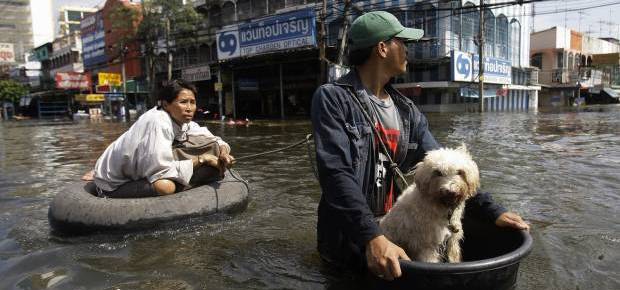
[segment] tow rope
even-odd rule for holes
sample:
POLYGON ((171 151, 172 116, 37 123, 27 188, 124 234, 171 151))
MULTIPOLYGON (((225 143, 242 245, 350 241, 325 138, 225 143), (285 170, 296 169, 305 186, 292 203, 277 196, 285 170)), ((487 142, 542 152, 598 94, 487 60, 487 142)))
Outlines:
POLYGON ((244 156, 236 158, 235 157, 236 161, 255 158, 258 157, 283 151, 296 147, 305 143, 307 145, 307 149, 308 157, 310 161, 315 178, 319 179, 318 178, 317 168, 316 168, 312 154, 312 150, 311 146, 313 135, 308 133, 305 138, 302 140, 282 148, 277 149, 249 155, 244 156))

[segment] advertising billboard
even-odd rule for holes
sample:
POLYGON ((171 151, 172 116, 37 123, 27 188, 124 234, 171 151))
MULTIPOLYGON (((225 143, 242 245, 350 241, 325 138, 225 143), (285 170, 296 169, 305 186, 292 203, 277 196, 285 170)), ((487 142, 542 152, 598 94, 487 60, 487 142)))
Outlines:
POLYGON ((15 62, 15 60, 14 47, 12 43, 0 43, 0 63, 11 63, 15 62))
POLYGON ((55 78, 56 88, 63 89, 90 89, 91 85, 91 80, 89 74, 78 73, 72 72, 63 72, 61 73, 56 73, 55 78))
POLYGON ((307 8, 267 17, 256 19, 250 22, 234 25, 227 26, 216 32, 217 36, 218 59, 223 60, 238 57, 250 56, 282 50, 311 46, 316 46, 316 18, 314 8, 307 8))
POLYGON ((101 11, 96 12, 96 13, 86 16, 80 23, 82 42, 82 52, 84 65, 87 70, 98 64, 106 62, 107 60, 105 53, 105 33, 103 25, 103 15, 101 11))
MULTIPOLYGON (((478 55, 474 54, 475 55, 455 50, 452 52, 451 63, 452 81, 473 82, 478 82, 479 60, 478 55)), ((489 57, 485 57, 484 64, 484 83, 505 84, 511 84, 512 78, 511 76, 512 66, 510 61, 489 57)))
POLYGON ((115 73, 98 72, 98 85, 102 85, 121 86, 122 84, 122 79, 121 74, 115 73))

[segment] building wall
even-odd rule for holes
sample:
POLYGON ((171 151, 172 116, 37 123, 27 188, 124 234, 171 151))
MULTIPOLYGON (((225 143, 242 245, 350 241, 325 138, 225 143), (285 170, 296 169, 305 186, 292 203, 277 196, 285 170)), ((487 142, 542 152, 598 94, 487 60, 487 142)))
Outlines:
POLYGON ((97 11, 97 9, 95 8, 78 7, 62 6, 59 11, 58 23, 59 27, 59 36, 68 35, 77 31, 80 32, 80 21, 86 16, 97 11))
POLYGON ((32 22, 33 36, 33 43, 35 47, 42 45, 49 42, 52 42, 54 38, 54 27, 52 11, 52 0, 38 0, 34 1, 30 1, 31 9, 32 22))
MULTIPOLYGON (((129 8, 134 9, 140 14, 141 13, 140 4, 128 1, 116 0, 107 0, 102 10, 104 22, 105 37, 106 53, 108 61, 108 67, 105 72, 121 73, 122 68, 120 64, 120 58, 119 51, 121 43, 121 40, 134 29, 127 30, 119 29, 114 27, 113 11, 120 5, 124 5, 129 8)), ((125 58, 125 66, 127 79, 130 79, 138 77, 142 75, 142 70, 140 54, 140 48, 137 42, 127 43, 127 52, 125 58)), ((139 24, 140 16, 133 23, 135 29, 139 24)))
POLYGON ((2 12, 0 16, 0 43, 12 43, 14 47, 15 61, 18 63, 25 63, 24 54, 33 48, 33 37, 31 16, 30 1, 28 0, 16 0, 12 1, 4 2, 0 4, 2 8, 2 12))

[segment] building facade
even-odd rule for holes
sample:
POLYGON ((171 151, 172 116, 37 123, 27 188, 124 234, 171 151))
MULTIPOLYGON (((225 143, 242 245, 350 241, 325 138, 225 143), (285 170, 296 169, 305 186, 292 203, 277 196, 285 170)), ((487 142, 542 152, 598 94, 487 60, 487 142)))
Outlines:
POLYGON ((79 33, 81 29, 80 24, 82 19, 87 16, 97 11, 97 8, 76 7, 72 6, 63 6, 59 9, 58 24, 58 36, 63 36, 70 35, 75 33, 79 33))
MULTIPOLYGON (((250 115, 277 117, 309 114, 310 102, 314 89, 323 82, 319 58, 320 31, 322 3, 311 0, 267 0, 255 1, 247 0, 219 1, 195 1, 193 6, 206 17, 204 47, 197 49, 198 57, 205 54, 222 74, 224 113, 242 117, 250 115), (281 44, 277 38, 263 38, 267 43, 257 50, 252 44, 239 44, 239 55, 227 54, 226 41, 222 41, 222 36, 228 36, 231 30, 241 34, 235 40, 240 43, 248 26, 259 25, 279 17, 281 23, 289 14, 305 9, 314 10, 314 16, 319 25, 313 28, 316 41, 299 47, 274 48, 281 44)), ((400 0, 396 1, 354 1, 352 6, 345 6, 345 1, 327 1, 326 22, 326 58, 329 63, 338 63, 340 44, 342 40, 344 23, 349 23, 363 13, 375 10, 387 10, 397 16, 405 26, 425 29, 425 40, 409 45, 409 63, 408 72, 394 81, 397 88, 426 111, 462 111, 478 109, 477 74, 478 51, 475 40, 478 33, 479 13, 477 1, 424 1, 400 0), (463 67, 472 67, 470 71, 459 71, 463 67), (345 21, 345 9, 348 16, 345 21)), ((529 32, 531 4, 503 6, 498 4, 509 1, 486 1, 491 6, 485 10, 485 89, 483 99, 487 111, 506 111, 536 109, 539 88, 537 84, 536 71, 529 67, 529 32)))
POLYGON ((593 95, 598 95, 605 86, 609 87, 609 73, 599 67, 593 65, 593 56, 601 54, 607 54, 620 52, 620 46, 616 40, 595 38, 564 27, 554 27, 541 31, 531 33, 531 65, 539 69, 539 81, 543 87, 540 97, 540 107, 566 106, 578 103, 583 99, 589 98, 593 95))
POLYGON ((23 64, 26 62, 25 53, 29 52, 33 47, 33 34, 32 30, 31 5, 29 0, 14 0, 10 1, 0 1, 0 5, 2 8, 2 13, 0 16, 0 66, 4 67, 3 71, 7 71, 9 66, 13 66, 16 64, 23 64))

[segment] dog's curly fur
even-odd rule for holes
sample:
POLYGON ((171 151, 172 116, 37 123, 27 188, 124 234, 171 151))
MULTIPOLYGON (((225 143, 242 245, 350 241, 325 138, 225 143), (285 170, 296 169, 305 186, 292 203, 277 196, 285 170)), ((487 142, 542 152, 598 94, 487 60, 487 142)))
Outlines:
POLYGON ((428 262, 441 262, 446 261, 452 263, 461 261, 460 241, 463 237, 461 219, 464 213, 465 201, 475 195, 479 186, 479 169, 464 145, 456 149, 450 149, 444 148, 428 152, 424 160, 416 165, 413 176, 413 183, 401 194, 394 206, 380 221, 381 228, 385 236, 396 244, 402 247, 413 260, 428 262))

